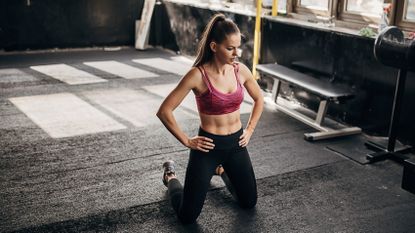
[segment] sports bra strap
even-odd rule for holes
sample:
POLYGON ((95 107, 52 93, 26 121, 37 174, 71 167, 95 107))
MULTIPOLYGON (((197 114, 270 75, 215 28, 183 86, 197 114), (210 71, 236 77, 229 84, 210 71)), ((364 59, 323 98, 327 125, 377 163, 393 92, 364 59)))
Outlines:
MULTIPOLYGON (((201 73, 202 74, 202 78, 205 83, 208 87, 209 90, 212 91, 212 85, 207 75, 207 73, 203 66, 203 65, 197 67, 201 73)), ((239 66, 238 64, 234 64, 234 70, 235 78, 237 82, 237 85, 242 86, 241 81, 240 83, 239 70, 239 66)))
POLYGON ((239 85, 242 85, 240 81, 239 70, 239 64, 237 63, 233 65, 234 67, 234 71, 236 80, 239 85))
POLYGON ((198 67, 200 71, 202 74, 202 78, 205 83, 207 86, 210 92, 211 90, 212 92, 212 88, 211 84, 212 85, 203 66, 204 65, 198 67))

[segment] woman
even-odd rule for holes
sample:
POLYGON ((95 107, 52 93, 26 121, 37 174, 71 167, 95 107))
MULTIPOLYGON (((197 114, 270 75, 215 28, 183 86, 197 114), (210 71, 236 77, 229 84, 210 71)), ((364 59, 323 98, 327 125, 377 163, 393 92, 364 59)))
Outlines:
POLYGON ((184 223, 191 223, 195 221, 201 212, 212 175, 216 174, 221 175, 233 195, 237 200, 240 206, 244 208, 253 208, 256 204, 257 194, 255 177, 247 149, 248 144, 263 110, 263 98, 259 87, 248 67, 236 61, 241 39, 241 34, 236 24, 222 14, 216 14, 211 18, 202 35, 194 65, 190 70, 181 80, 175 89, 169 94, 160 107, 157 115, 165 126, 182 144, 191 149, 183 188, 175 175, 174 162, 168 161, 164 163, 163 183, 167 186, 172 205, 180 220, 184 223), (173 115, 174 110, 191 90, 195 93, 200 119, 199 135, 189 138, 179 127, 173 115), (248 122, 243 130, 239 110, 244 94, 244 87, 255 102, 248 122))

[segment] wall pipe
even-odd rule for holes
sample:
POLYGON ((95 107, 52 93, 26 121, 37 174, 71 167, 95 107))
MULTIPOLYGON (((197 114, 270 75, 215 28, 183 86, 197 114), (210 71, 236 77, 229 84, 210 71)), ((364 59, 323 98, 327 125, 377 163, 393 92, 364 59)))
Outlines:
POLYGON ((254 40, 253 62, 252 67, 252 72, 255 79, 257 79, 259 78, 256 71, 256 65, 258 64, 260 47, 261 35, 261 20, 262 4, 262 0, 257 0, 256 17, 255 25, 254 40))
POLYGON ((278 0, 273 0, 272 11, 272 16, 277 16, 278 12, 278 0))

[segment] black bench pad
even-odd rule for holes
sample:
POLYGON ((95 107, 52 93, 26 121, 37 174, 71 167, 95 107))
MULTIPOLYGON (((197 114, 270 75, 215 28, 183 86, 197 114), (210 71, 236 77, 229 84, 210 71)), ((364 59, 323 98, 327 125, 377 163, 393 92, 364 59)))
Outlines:
POLYGON ((319 96, 325 99, 336 100, 334 99, 348 98, 353 97, 354 94, 347 90, 347 89, 335 86, 331 83, 325 82, 318 79, 294 70, 288 68, 277 64, 259 64, 255 67, 258 71, 264 74, 276 77, 283 82, 291 83, 294 86, 302 87, 310 92, 319 96))

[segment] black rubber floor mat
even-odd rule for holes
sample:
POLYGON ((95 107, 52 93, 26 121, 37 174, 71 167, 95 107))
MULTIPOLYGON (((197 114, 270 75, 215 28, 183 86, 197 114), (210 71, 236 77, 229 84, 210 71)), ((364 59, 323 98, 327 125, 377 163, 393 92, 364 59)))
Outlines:
POLYGON ((368 141, 366 137, 362 135, 356 135, 358 136, 354 136, 346 137, 333 143, 326 146, 329 150, 333 151, 361 164, 366 164, 370 161, 366 159, 366 155, 370 153, 373 153, 373 151, 369 149, 365 146, 365 142, 368 141))

